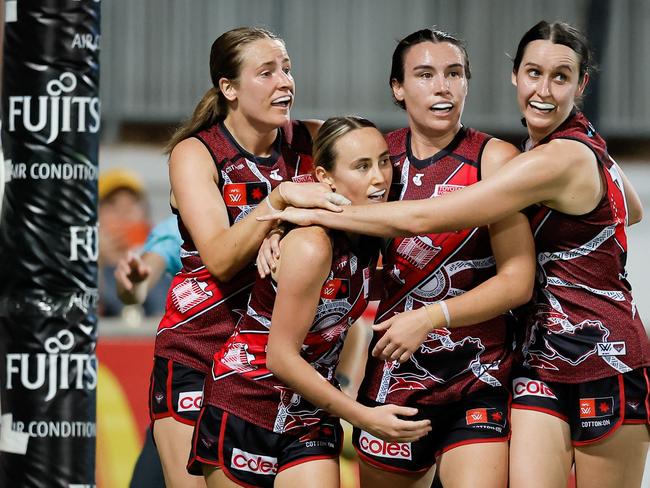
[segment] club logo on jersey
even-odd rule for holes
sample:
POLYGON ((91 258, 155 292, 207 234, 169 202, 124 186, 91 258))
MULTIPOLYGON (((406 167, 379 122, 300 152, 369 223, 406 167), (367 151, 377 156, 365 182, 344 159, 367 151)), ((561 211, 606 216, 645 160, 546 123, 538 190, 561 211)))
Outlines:
POLYGON ((438 197, 443 195, 449 193, 463 189, 465 186, 464 185, 442 184, 436 184, 433 195, 434 197, 438 197))
POLYGON ((331 300, 335 300, 347 298, 349 297, 349 280, 347 279, 334 278, 327 281, 323 286, 321 290, 321 298, 331 300))
POLYGON ((425 175, 422 173, 416 173, 413 177, 412 179, 413 183, 417 186, 421 186, 422 184, 422 177, 425 175))
POLYGON ((292 182, 299 183, 306 183, 315 182, 315 181, 314 177, 310 174, 303 174, 292 177, 292 182))
POLYGON ((496 408, 478 408, 474 409, 466 410, 466 425, 483 424, 494 425, 502 428, 505 427, 506 420, 504 414, 496 408))
POLYGON ((605 342, 597 343, 597 352, 599 356, 621 356, 626 355, 626 344, 623 340, 618 342, 605 342))
POLYGON ((600 397, 596 398, 581 398, 579 403, 580 413, 580 419, 590 418, 607 417, 613 415, 613 397, 600 397))
POLYGON ((359 448, 366 453, 374 456, 386 458, 412 460, 411 449, 411 443, 388 442, 373 436, 365 431, 361 431, 359 438, 359 448))
POLYGON ((279 175, 279 169, 273 169, 269 175, 270 178, 277 181, 282 181, 283 179, 283 177, 279 175))
POLYGON ((257 369, 257 367, 251 364, 255 357, 254 355, 248 352, 249 345, 242 342, 234 342, 226 345, 226 350, 221 359, 220 362, 229 369, 241 374, 257 369))
POLYGON ((524 396, 533 396, 557 399, 553 391, 542 381, 521 377, 513 379, 513 398, 518 398, 524 396))
POLYGON ((187 278, 173 288, 171 294, 174 305, 181 313, 185 313, 191 309, 204 302, 213 296, 212 291, 207 290, 208 284, 193 278, 187 278))
POLYGON ((224 185, 223 190, 224 199, 226 206, 230 207, 247 206, 259 204, 268 194, 268 189, 266 183, 258 182, 249 182, 247 183, 232 183, 224 185))
POLYGON ((177 410, 178 412, 191 411, 199 411, 202 405, 203 393, 202 391, 191 391, 179 394, 179 397, 177 410))
POLYGON ((234 469, 240 470, 262 475, 273 475, 277 474, 278 468, 277 458, 273 457, 250 453, 237 448, 233 448, 231 460, 231 467, 234 469))
POLYGON ((442 247, 433 245, 433 241, 426 236, 416 236, 402 239, 397 249, 397 253, 417 268, 422 270, 442 249, 442 247))

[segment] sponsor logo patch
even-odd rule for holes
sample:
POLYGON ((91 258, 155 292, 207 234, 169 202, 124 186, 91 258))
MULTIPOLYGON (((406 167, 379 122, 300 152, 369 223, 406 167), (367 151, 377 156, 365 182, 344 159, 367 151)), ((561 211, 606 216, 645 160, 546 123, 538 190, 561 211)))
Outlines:
POLYGON ((191 411, 199 411, 202 405, 202 391, 192 391, 190 392, 184 392, 179 395, 177 410, 178 412, 191 411))
POLYGON ((513 379, 513 398, 518 398, 524 396, 534 396, 557 399, 553 391, 542 381, 521 377, 513 379))
POLYGON ((475 409, 466 410, 466 421, 467 425, 480 424, 489 424, 501 427, 505 427, 505 416, 501 411, 495 408, 479 408, 475 409))
POLYGON ((224 185, 223 192, 225 204, 230 207, 255 205, 260 203, 268 194, 268 189, 266 183, 258 182, 250 182, 248 183, 242 183, 228 184, 224 185))
POLYGON ((596 398, 581 398, 579 403, 580 413, 580 419, 590 418, 594 418, 612 416, 613 414, 613 397, 598 397, 596 398))
POLYGON ((330 300, 348 298, 349 296, 349 283, 347 279, 336 278, 327 281, 323 286, 321 290, 321 298, 330 300))
POLYGON ((465 187, 464 185, 442 184, 436 184, 434 191, 433 196, 437 197, 449 193, 463 189, 465 187))
POLYGON ((597 352, 599 356, 619 356, 626 355, 626 343, 623 341, 619 341, 617 342, 613 342, 597 343, 597 352))
POLYGON ((278 468, 277 458, 250 453, 236 448, 233 448, 231 460, 231 467, 234 469, 240 470, 262 475, 273 475, 277 474, 278 468))
POLYGON ((359 439, 359 448, 366 453, 374 456, 386 458, 411 460, 411 443, 388 442, 375 437, 365 431, 361 431, 359 439))
POLYGON ((315 181, 314 177, 310 174, 303 174, 292 177, 292 182, 300 183, 304 183, 315 182, 315 181))

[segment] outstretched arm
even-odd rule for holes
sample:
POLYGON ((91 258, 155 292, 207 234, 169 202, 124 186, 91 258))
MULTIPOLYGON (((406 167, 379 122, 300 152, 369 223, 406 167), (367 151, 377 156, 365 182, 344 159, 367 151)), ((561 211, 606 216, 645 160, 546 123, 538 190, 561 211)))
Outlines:
POLYGON ((304 340, 313 321, 322 286, 331 268, 332 252, 330 240, 323 229, 312 227, 292 230, 281 242, 281 256, 277 274, 278 289, 272 318, 267 353, 267 367, 282 381, 312 403, 379 437, 389 440, 411 441, 419 438, 430 430, 429 421, 411 421, 401 420, 398 415, 410 416, 418 411, 412 408, 387 405, 377 408, 371 408, 361 405, 326 381, 300 354, 304 340))
POLYGON ((309 210, 289 208, 283 212, 265 217, 269 219, 277 218, 301 225, 320 225, 337 229, 384 237, 409 236, 458 230, 493 223, 535 203, 543 203, 563 211, 576 214, 585 213, 593 208, 600 181, 594 156, 583 144, 573 141, 557 140, 515 157, 502 167, 494 176, 463 189, 437 198, 347 207, 339 214, 318 210, 309 210))

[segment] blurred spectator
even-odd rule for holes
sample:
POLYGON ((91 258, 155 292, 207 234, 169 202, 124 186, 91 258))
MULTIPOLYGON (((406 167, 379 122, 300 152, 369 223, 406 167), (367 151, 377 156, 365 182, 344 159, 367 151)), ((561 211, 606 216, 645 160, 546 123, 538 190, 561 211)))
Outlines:
POLYGON ((147 197, 142 183, 135 173, 125 169, 113 169, 102 173, 99 178, 99 208, 98 212, 99 228, 99 314, 103 316, 120 316, 126 312, 136 316, 142 314, 159 316, 164 310, 167 290, 170 282, 168 277, 164 277, 152 288, 143 304, 125 307, 118 297, 114 275, 115 268, 121 258, 129 252, 139 253, 151 227, 147 197))

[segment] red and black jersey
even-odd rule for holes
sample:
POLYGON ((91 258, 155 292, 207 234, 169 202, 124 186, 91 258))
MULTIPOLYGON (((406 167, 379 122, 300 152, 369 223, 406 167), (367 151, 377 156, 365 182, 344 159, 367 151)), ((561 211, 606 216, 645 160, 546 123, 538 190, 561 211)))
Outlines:
MULTIPOLYGON (((426 340, 409 360, 402 364, 377 360, 369 355, 365 378, 359 394, 373 401, 384 403, 433 405, 456 401, 463 395, 485 387, 498 387, 506 384, 512 361, 510 331, 505 314, 472 326, 449 329, 439 329, 429 334, 426 340)), ((487 228, 479 227, 456 232, 393 239, 389 242, 383 265, 383 293, 375 321, 381 322, 401 312, 412 310, 465 293, 495 275, 496 270, 487 228)), ((402 129, 388 134, 387 139, 394 167, 393 197, 400 200, 412 200, 434 198, 479 182, 481 156, 490 136, 472 129, 461 128, 451 143, 429 159, 419 161, 411 152, 410 129, 402 129)), ((380 338, 376 334, 369 348, 380 338)))
MULTIPOLYGON (((244 311, 256 274, 253 264, 248 265, 227 283, 220 282, 208 272, 179 214, 175 212, 178 216, 178 222, 183 242, 181 249, 182 271, 174 277, 169 289, 165 314, 158 328, 154 354, 180 363, 206 373, 209 371, 213 353, 220 348, 231 333, 244 311)), ((282 181, 300 180, 312 172, 311 137, 303 122, 293 121, 280 128, 270 157, 257 157, 243 149, 229 132, 222 121, 195 135, 208 149, 219 172, 219 188, 227 208, 231 225, 244 218, 282 181)))
MULTIPOLYGON (((289 432, 296 428, 308 426, 316 423, 329 414, 312 404, 278 380, 266 367, 266 350, 271 319, 277 288, 271 278, 258 278, 253 289, 245 315, 223 348, 215 356, 211 375, 206 377, 204 402, 230 412, 251 423, 278 433, 289 432)), ((333 255, 330 273, 323 285, 314 320, 304 340, 301 355, 324 379, 338 387, 334 374, 345 337, 350 326, 365 310, 368 300, 371 272, 375 267, 379 246, 374 239, 362 238, 357 245, 353 246, 344 232, 331 231, 333 255)))
POLYGON ((540 144, 557 139, 571 139, 585 144, 596 156, 605 191, 598 205, 589 213, 577 216, 566 214, 542 205, 529 209, 531 224, 535 239, 537 260, 537 279, 533 301, 527 311, 527 327, 522 349, 524 366, 534 368, 542 380, 569 383, 590 381, 630 371, 650 364, 650 344, 634 303, 625 269, 627 242, 625 230, 627 211, 621 176, 609 155, 604 141, 581 112, 575 112, 540 144))

